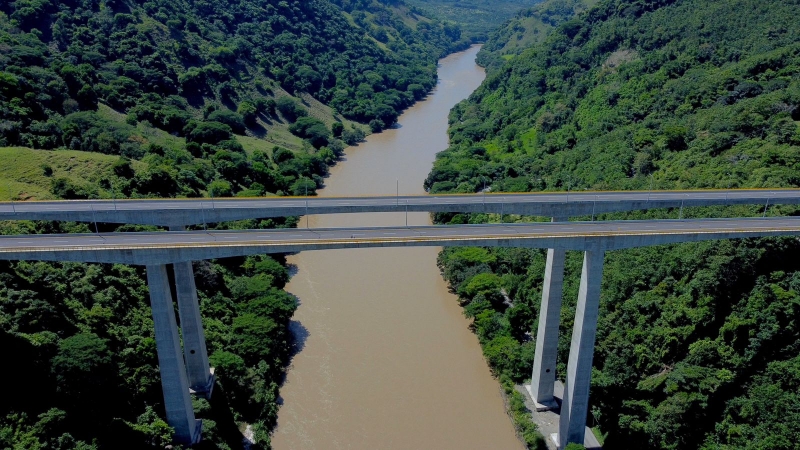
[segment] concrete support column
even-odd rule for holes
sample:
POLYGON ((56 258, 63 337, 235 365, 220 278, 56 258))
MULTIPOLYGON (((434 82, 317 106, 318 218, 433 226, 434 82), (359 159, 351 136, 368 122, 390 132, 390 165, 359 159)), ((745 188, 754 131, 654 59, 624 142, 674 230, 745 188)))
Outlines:
POLYGON ((604 256, 604 250, 587 250, 585 253, 573 332, 567 368, 567 373, 561 410, 559 428, 559 449, 563 449, 569 443, 584 444, 586 420, 588 412, 588 405, 594 347, 597 325, 604 256))
POLYGON ((200 441, 201 421, 195 420, 185 367, 183 361, 169 282, 165 265, 147 265, 147 276, 151 302, 151 310, 154 322, 155 336, 167 422, 175 431, 175 443, 190 445, 200 441))
MULTIPOLYGON (((173 263, 176 292, 180 321, 180 326, 183 342, 183 347, 189 385, 192 391, 198 395, 210 398, 214 383, 213 370, 210 368, 193 271, 191 262, 173 263)), ((170 227, 170 231, 184 231, 186 227, 170 227)))
POLYGON ((194 277, 191 262, 173 263, 177 298, 183 342, 183 347, 189 386, 197 394, 210 398, 214 382, 214 378, 209 363, 194 277))
MULTIPOLYGON (((556 367, 561 307, 565 257, 566 251, 561 249, 548 249, 542 295, 531 384, 526 387, 532 399, 536 404, 537 411, 552 409, 557 407, 554 397, 554 386, 556 374, 556 367)), ((552 218, 553 223, 564 219, 552 218)))

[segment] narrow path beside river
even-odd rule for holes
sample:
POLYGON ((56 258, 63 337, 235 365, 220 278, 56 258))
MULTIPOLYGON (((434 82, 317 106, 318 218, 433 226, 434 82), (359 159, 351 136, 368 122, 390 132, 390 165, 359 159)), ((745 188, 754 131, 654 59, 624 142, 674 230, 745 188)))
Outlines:
MULTIPOLYGON (((437 248, 375 249, 306 252, 288 258, 299 269, 286 289, 298 297, 301 304, 294 317, 295 332, 305 336, 302 350, 295 356, 281 392, 283 400, 272 445, 276 450, 335 449, 522 449, 504 409, 498 382, 492 378, 475 336, 471 333, 453 294, 449 293, 436 265, 437 248)), ((401 115, 398 127, 369 137, 366 143, 347 149, 345 160, 334 168, 320 196, 395 195, 399 180, 399 194, 423 194, 422 183, 431 168, 436 153, 447 148, 447 117, 450 109, 476 89, 486 75, 474 62, 478 46, 440 60, 438 88, 427 98, 401 115)), ((333 215, 310 217, 309 227, 370 226, 403 225, 407 219, 404 213, 333 215)), ((409 213, 408 224, 429 224, 428 213, 409 213)))

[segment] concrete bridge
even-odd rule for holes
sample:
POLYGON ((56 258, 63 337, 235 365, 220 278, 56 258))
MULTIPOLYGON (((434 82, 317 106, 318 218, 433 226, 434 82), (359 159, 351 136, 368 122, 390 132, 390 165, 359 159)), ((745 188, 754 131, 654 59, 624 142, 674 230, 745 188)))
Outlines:
POLYGON ((159 225, 169 227, 179 227, 237 220, 317 214, 378 212, 438 212, 491 213, 554 217, 594 216, 602 213, 663 208, 675 208, 745 204, 758 204, 766 207, 776 204, 800 204, 800 189, 777 189, 773 190, 710 190, 676 191, 563 192, 553 193, 441 195, 333 198, 307 197, 279 197, 267 198, 98 200, 26 202, 0 202, 0 220, 46 220, 159 225))
POLYGON ((572 442, 584 443, 584 438, 604 257, 607 250, 715 239, 800 235, 800 218, 752 218, 687 220, 584 222, 442 226, 387 228, 256 230, 234 231, 177 231, 173 232, 0 236, 0 259, 122 263, 146 266, 167 421, 175 430, 177 443, 192 444, 200 440, 200 421, 195 419, 191 403, 190 388, 200 395, 210 395, 214 377, 209 365, 191 263, 195 260, 265 253, 281 253, 342 248, 421 246, 504 246, 548 249, 546 271, 532 380, 530 391, 534 400, 544 405, 553 400, 565 250, 584 251, 584 260, 562 404, 559 434, 560 449, 572 442), (174 264, 177 298, 183 341, 183 354, 167 274, 167 264, 174 264))

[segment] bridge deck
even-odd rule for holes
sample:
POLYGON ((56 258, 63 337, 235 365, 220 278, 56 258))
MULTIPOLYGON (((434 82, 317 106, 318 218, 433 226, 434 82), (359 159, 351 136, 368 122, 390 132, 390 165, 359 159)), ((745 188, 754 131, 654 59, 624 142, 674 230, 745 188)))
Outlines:
POLYGON ((614 249, 703 240, 788 235, 800 235, 800 217, 675 220, 505 224, 406 227, 208 231, 136 233, 82 234, 0 236, 0 260, 27 259, 108 262, 148 264, 216 258, 261 253, 286 253, 302 251, 341 248, 422 246, 502 246, 583 250, 589 248, 614 249))
POLYGON ((178 199, 100 200, 27 202, 0 202, 0 220, 62 220, 94 222, 152 224, 170 226, 212 223, 234 220, 314 214, 413 211, 438 212, 483 212, 565 217, 644 209, 743 204, 800 204, 800 189, 776 189, 772 190, 642 191, 503 194, 440 195, 328 198, 312 197, 307 198, 283 197, 240 199, 178 199))

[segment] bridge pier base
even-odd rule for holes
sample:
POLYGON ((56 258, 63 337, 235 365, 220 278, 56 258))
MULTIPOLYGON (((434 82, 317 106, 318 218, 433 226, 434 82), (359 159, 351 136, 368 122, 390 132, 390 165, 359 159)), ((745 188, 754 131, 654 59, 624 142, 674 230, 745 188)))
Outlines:
POLYGON ((200 441, 202 421, 195 420, 186 372, 181 352, 181 347, 167 272, 166 265, 147 265, 146 270, 151 303, 151 310, 154 322, 155 336, 167 422, 175 431, 174 439, 177 444, 191 445, 200 441))
POLYGON ((526 387, 538 411, 557 408, 554 398, 554 385, 556 377, 556 367, 561 307, 565 257, 566 251, 562 249, 548 249, 537 335, 534 361, 531 384, 526 387))
POLYGON ((603 271, 604 251, 593 249, 585 252, 577 306, 567 369, 567 373, 559 423, 559 449, 563 449, 569 443, 584 444, 586 418, 588 413, 588 405, 592 368, 592 362, 598 317, 600 294, 603 271))

